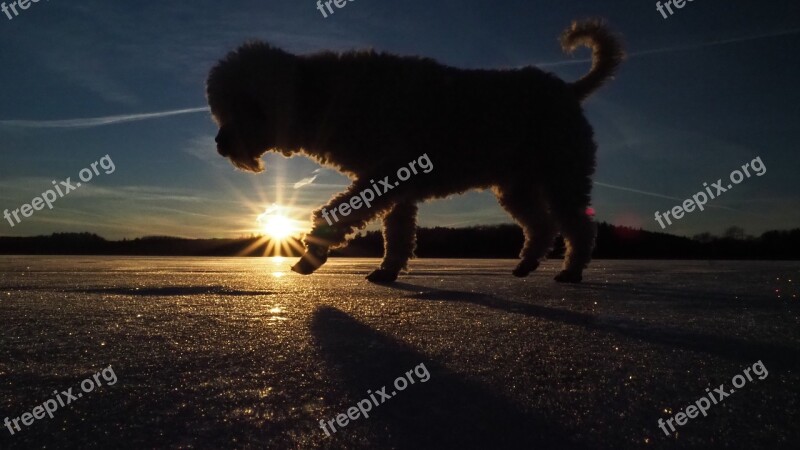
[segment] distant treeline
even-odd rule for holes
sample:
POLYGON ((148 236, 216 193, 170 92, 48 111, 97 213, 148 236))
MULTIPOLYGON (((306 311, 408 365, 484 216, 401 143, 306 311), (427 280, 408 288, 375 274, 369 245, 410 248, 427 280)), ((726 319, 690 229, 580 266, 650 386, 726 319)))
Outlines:
MULTIPOLYGON (((800 229, 766 232, 759 237, 745 236, 743 230, 731 227, 721 238, 706 233, 688 238, 601 223, 598 227, 598 238, 594 257, 610 259, 759 259, 800 260, 800 229)), ((130 240, 111 241, 90 233, 56 233, 49 236, 23 237, 0 237, 0 254, 98 255, 187 256, 263 256, 272 246, 266 238, 256 236, 236 239, 190 239, 161 236, 144 237, 130 240)), ((522 245, 523 236, 520 228, 515 225, 497 225, 465 228, 419 228, 417 235, 417 256, 431 258, 516 258, 522 245)), ((382 237, 379 231, 361 232, 347 247, 335 251, 333 256, 378 257, 382 255, 382 237)), ((564 251, 563 241, 559 238, 550 257, 561 257, 564 251)), ((282 251, 283 256, 299 256, 298 250, 282 251)), ((299 239, 294 242, 300 246, 299 239)))

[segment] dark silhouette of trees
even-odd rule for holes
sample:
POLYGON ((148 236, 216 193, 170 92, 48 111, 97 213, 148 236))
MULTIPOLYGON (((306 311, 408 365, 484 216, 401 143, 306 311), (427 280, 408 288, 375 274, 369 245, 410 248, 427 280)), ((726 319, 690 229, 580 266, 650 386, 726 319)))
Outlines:
MULTIPOLYGON (((764 232, 760 237, 746 236, 743 228, 731 227, 719 238, 705 232, 690 238, 600 223, 594 257, 613 259, 768 259, 791 260, 800 259, 800 229, 764 232)), ((236 239, 189 239, 165 236, 152 236, 116 241, 110 241, 91 233, 55 233, 49 236, 23 237, 0 237, 0 254, 132 255, 157 256, 264 256, 270 245, 268 239, 258 236, 243 237, 236 239)), ((519 227, 509 224, 463 228, 420 228, 417 234, 417 256, 428 258, 516 258, 522 245, 523 237, 519 227)), ((332 256, 377 257, 382 255, 383 242, 380 231, 360 232, 347 247, 335 250, 332 256)), ((563 256, 563 241, 559 238, 550 257, 563 256)), ((283 252, 283 256, 300 256, 298 251, 283 252)), ((300 244, 299 239, 294 238, 295 243, 300 244)))

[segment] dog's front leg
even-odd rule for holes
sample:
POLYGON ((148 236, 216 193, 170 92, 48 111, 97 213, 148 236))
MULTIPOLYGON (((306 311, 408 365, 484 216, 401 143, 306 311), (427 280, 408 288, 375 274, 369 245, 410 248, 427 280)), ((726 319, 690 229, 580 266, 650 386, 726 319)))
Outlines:
POLYGON ((327 261, 329 248, 341 246, 346 242, 348 236, 364 226, 370 221, 393 205, 390 191, 391 185, 376 185, 360 180, 355 182, 345 191, 336 195, 323 207, 313 212, 312 217, 314 225, 311 231, 305 236, 304 241, 306 252, 292 268, 295 272, 306 275, 314 272, 327 261))

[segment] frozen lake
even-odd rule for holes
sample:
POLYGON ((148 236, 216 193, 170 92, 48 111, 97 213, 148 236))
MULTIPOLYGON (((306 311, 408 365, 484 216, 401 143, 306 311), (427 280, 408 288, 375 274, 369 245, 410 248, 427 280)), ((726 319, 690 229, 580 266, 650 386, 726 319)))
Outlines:
POLYGON ((80 383, 111 364, 118 381, 98 388, 12 435, 6 426, 0 427, 0 448, 376 448, 654 448, 695 447, 768 448, 796 446, 800 435, 800 304, 797 299, 800 264, 793 262, 698 262, 594 261, 580 286, 553 283, 559 261, 548 262, 527 280, 511 277, 511 260, 414 260, 409 273, 393 286, 372 285, 363 279, 378 260, 333 258, 318 274, 304 278, 287 270, 293 259, 234 258, 0 257, 0 419, 15 419, 63 391, 81 392, 80 383), (730 389, 732 378, 759 361, 769 372, 764 379, 756 378, 668 436, 657 426, 723 383, 730 389), (394 381, 422 363, 430 374, 428 382, 418 381, 345 426, 330 437, 319 427, 384 386, 395 392, 394 381))

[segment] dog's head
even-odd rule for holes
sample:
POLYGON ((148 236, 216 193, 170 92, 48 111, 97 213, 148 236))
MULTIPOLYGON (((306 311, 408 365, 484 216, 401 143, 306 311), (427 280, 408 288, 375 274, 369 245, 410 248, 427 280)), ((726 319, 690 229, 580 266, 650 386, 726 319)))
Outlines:
POLYGON ((218 153, 230 159, 236 168, 259 173, 265 169, 261 156, 268 150, 279 150, 286 140, 294 109, 294 75, 296 64, 295 56, 260 42, 251 42, 230 53, 211 70, 206 85, 206 94, 213 117, 219 128, 216 140, 218 153))
POLYGON ((215 140, 219 154, 230 159, 234 166, 243 170, 255 172, 260 172, 264 170, 264 165, 261 157, 268 150, 276 147, 275 133, 271 126, 274 122, 269 119, 261 106, 253 99, 242 96, 230 110, 224 114, 217 113, 212 111, 219 127, 215 140))

